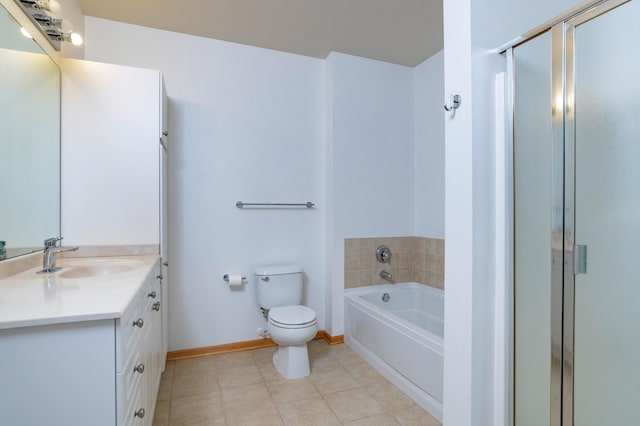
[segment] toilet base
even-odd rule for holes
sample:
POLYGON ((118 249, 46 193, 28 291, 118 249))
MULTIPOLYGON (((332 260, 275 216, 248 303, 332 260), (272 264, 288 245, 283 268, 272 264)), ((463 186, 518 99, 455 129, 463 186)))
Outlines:
POLYGON ((309 376, 310 374, 309 360, 307 348, 307 344, 305 343, 301 345, 280 346, 273 356, 273 363, 279 373, 286 379, 297 379, 309 376))

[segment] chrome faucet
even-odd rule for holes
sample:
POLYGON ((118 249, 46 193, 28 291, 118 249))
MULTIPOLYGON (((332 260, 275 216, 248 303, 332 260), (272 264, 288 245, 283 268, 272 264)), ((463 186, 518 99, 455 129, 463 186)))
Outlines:
POLYGON ((58 246, 57 243, 62 240, 62 237, 56 237, 52 238, 44 239, 43 261, 43 269, 37 273, 52 273, 57 271, 62 268, 56 267, 57 256, 56 258, 57 253, 78 250, 79 248, 78 246, 66 247, 58 246))
POLYGON ((386 271, 382 270, 379 274, 381 278, 385 279, 386 280, 390 281, 393 279, 392 274, 386 271))

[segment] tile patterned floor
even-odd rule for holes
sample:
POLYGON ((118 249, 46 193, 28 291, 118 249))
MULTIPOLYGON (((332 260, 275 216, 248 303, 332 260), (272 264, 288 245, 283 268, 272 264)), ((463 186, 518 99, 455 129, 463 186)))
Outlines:
POLYGON ((312 373, 309 377, 297 380, 284 380, 273 366, 271 358, 275 348, 269 348, 169 362, 162 377, 153 426, 204 425, 239 425, 246 426, 293 425, 297 426, 318 425, 345 425, 374 426, 407 425, 440 426, 439 422, 411 400, 345 345, 330 346, 320 339, 308 343, 312 373))

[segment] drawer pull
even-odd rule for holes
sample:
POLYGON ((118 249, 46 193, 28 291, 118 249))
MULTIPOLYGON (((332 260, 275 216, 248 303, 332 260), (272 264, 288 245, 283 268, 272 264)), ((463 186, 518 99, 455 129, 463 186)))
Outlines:
POLYGON ((133 321, 133 326, 136 327, 142 328, 144 324, 144 322, 142 318, 136 319, 138 320, 133 321))
POLYGON ((134 371, 141 374, 144 373, 145 367, 143 363, 141 363, 134 367, 134 371))
POLYGON ((154 291, 153 291, 147 295, 148 297, 153 298, 155 299, 157 295, 158 294, 154 291))
POLYGON ((163 276, 161 273, 159 276, 158 274, 156 278, 160 280, 164 279, 163 278, 163 276))
POLYGON ((159 311, 160 310, 161 302, 155 302, 153 305, 152 309, 155 311, 159 311))
POLYGON ((144 418, 145 414, 145 410, 144 408, 140 408, 134 413, 134 417, 144 418))

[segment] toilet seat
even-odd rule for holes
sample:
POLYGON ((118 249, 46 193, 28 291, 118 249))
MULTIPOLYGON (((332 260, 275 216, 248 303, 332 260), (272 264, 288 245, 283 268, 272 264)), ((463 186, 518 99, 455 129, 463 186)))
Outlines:
POLYGON ((305 306, 299 305, 292 305, 290 306, 285 306, 272 308, 269 312, 268 322, 276 327, 283 328, 294 329, 305 328, 313 326, 317 323, 316 313, 311 309, 305 306))

